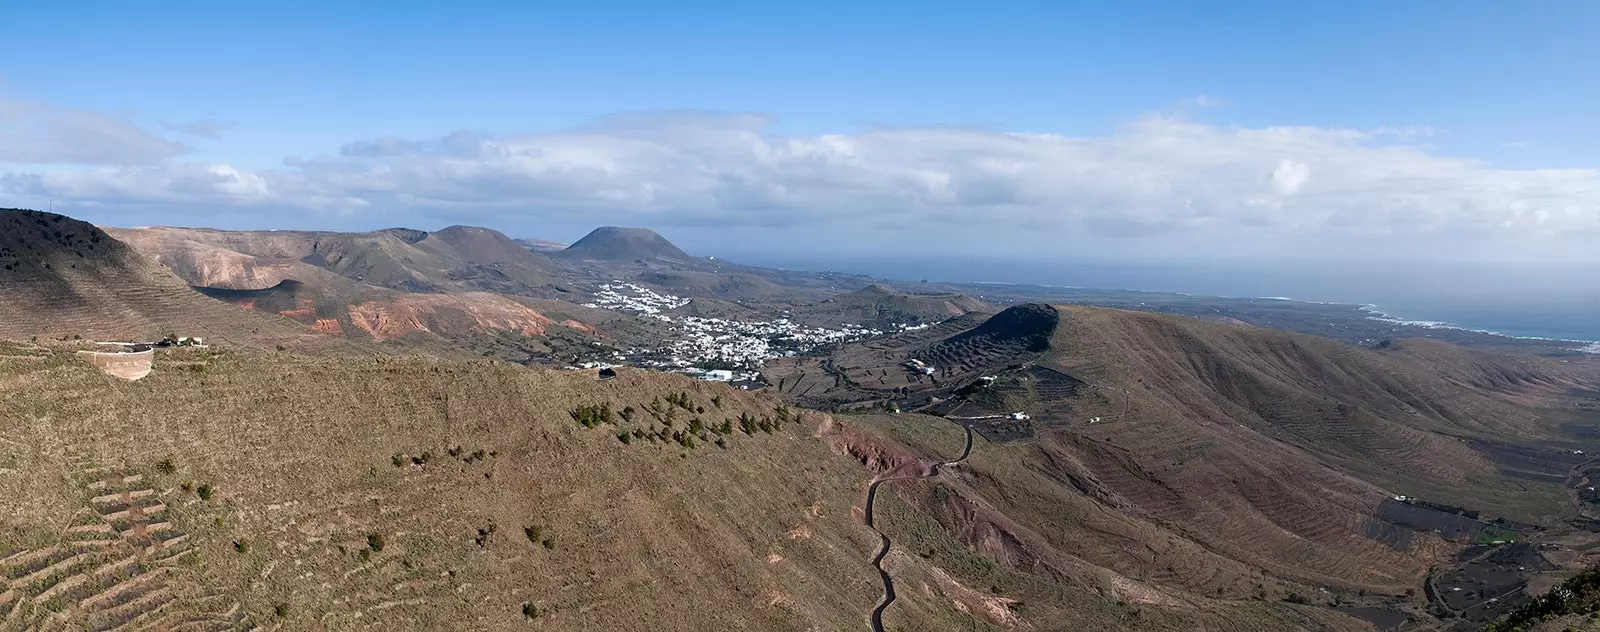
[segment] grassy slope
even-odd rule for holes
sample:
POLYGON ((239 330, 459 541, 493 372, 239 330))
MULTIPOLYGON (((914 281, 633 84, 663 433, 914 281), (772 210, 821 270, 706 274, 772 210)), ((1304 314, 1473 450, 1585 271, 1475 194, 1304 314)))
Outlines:
MULTIPOLYGON (((168 510, 151 513, 188 536, 189 561, 149 562, 146 570, 167 573, 163 592, 180 597, 170 612, 203 612, 210 603, 238 603, 257 624, 275 621, 274 606, 285 603, 290 628, 508 629, 526 626, 520 604, 531 601, 552 629, 840 629, 857 627, 878 596, 876 577, 866 562, 875 542, 850 513, 864 486, 864 471, 794 424, 774 434, 734 432, 727 449, 618 441, 612 428, 584 429, 567 412, 583 402, 642 406, 655 394, 685 390, 708 417, 772 414, 771 404, 757 396, 672 376, 632 371, 605 383, 574 373, 534 371, 490 363, 459 364, 417 359, 326 360, 228 351, 220 355, 163 356, 154 375, 134 384, 115 381, 63 354, 37 359, 0 360, 0 467, 4 467, 6 554, 42 550, 68 536, 69 525, 98 523, 89 484, 133 473, 168 510), (394 455, 432 453, 426 465, 392 465, 394 455), (554 548, 528 542, 523 527, 539 526, 554 548), (362 554, 368 533, 384 535, 383 551, 362 554), (209 502, 182 488, 185 483, 215 490, 209 502), (168 456, 177 472, 163 475, 154 464, 168 456), (482 547, 473 540, 492 524, 494 528, 482 547), (709 402, 714 392, 726 400, 722 411, 709 402)), ((111 539, 104 557, 65 576, 108 568, 131 554, 134 535, 111 539)), ((40 616, 57 607, 69 618, 103 616, 74 609, 87 595, 24 608, 40 616)))
MULTIPOLYGON (((1172 612, 1155 606, 1177 602, 1258 625, 1337 629, 1362 625, 1332 612, 1283 603, 1292 597, 1325 607, 1336 599, 1418 613, 1421 578, 1455 546, 1422 534, 1403 552, 1366 537, 1377 506, 1392 493, 1406 493, 1520 519, 1554 523, 1573 514, 1572 502, 1557 484, 1513 477, 1467 440, 1527 441, 1547 455, 1562 455, 1560 430, 1546 406, 1584 376, 1543 360, 1508 360, 1418 340, 1374 351, 1270 330, 1117 310, 1064 308, 1048 350, 1036 358, 1095 385, 1066 399, 1026 400, 1033 390, 1017 391, 1016 408, 1036 411, 1034 439, 997 445, 979 441, 970 460, 936 482, 898 483, 884 514, 911 548, 971 586, 996 585, 1001 594, 1031 605, 1030 621, 1069 621, 1092 608, 1071 600, 1084 590, 1146 609, 1140 627, 1183 629, 1194 620, 1159 623, 1172 612), (1292 625, 1280 617, 1310 617, 1292 625)), ((951 453, 955 427, 909 415, 862 420, 929 455, 951 453)), ((881 363, 860 364, 871 349, 846 350, 839 362, 889 369, 905 352, 889 351, 881 363)), ((981 362, 982 348, 938 363, 981 362)))
MULTIPOLYGON (((1067 307, 1052 344, 1051 363, 1094 382, 1134 392, 1138 412, 1188 435, 1185 425, 1212 436, 1242 425, 1260 436, 1301 449, 1317 459, 1393 491, 1471 506, 1521 520, 1550 522, 1571 513, 1558 486, 1528 481, 1510 486, 1487 455, 1470 448, 1463 438, 1517 441, 1557 440, 1556 431, 1531 403, 1559 392, 1579 378, 1561 375, 1553 365, 1526 366, 1527 359, 1507 359, 1501 363, 1522 373, 1516 384, 1476 384, 1465 376, 1482 374, 1485 355, 1459 350, 1458 355, 1424 342, 1419 349, 1367 350, 1304 335, 1143 313, 1067 307)), ((1105 435, 1125 435, 1135 450, 1157 448, 1112 427, 1105 435)))
MULTIPOLYGON (((979 438, 969 461, 927 481, 893 483, 892 494, 880 495, 882 524, 897 546, 885 562, 901 586, 914 586, 966 604, 972 629, 1006 629, 1021 621, 1039 630, 1079 630, 1099 627, 1122 630, 1181 630, 1212 629, 1260 631, 1361 629, 1360 622, 1325 610, 1249 597, 1255 583, 1216 593, 1184 590, 1185 586, 1150 563, 1120 564, 1105 555, 1152 556, 1208 580, 1253 572, 1236 562, 1211 556, 1159 526, 1096 503, 1081 494, 1059 494, 1060 482, 1041 475, 1017 445, 992 445, 979 438), (1029 506, 1036 498, 1049 505, 1029 506)), ((909 446, 932 460, 959 453, 961 432, 957 426, 923 416, 849 416, 848 420, 909 446)), ((927 605, 914 602, 891 607, 885 621, 911 630, 929 629, 927 605)), ((1257 575, 1278 597, 1303 588, 1257 575)))

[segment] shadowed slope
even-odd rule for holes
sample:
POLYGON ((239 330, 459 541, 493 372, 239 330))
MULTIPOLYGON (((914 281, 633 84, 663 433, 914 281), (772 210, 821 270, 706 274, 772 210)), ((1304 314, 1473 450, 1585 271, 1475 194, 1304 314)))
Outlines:
POLYGON ((315 335, 291 322, 242 309, 198 294, 168 271, 92 225, 55 214, 21 210, 0 210, 0 339, 26 339, 32 336, 80 336, 99 340, 152 339, 172 333, 250 345, 299 344, 315 340, 315 335))

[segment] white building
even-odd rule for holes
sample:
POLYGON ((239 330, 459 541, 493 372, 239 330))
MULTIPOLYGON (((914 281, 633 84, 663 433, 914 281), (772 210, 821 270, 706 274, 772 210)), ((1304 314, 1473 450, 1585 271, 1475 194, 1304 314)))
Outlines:
POLYGON ((730 382, 733 378, 733 372, 729 370, 710 370, 703 373, 699 379, 709 381, 730 382))

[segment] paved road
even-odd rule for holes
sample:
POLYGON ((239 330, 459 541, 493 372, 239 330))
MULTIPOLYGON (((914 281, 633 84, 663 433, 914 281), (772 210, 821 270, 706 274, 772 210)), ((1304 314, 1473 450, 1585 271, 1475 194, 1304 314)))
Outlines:
POLYGON ((896 597, 892 576, 882 567, 882 562, 890 550, 891 540, 875 526, 874 515, 875 501, 879 486, 887 482, 907 480, 916 480, 936 476, 941 467, 958 464, 966 460, 970 455, 973 443, 973 431, 970 425, 963 425, 966 432, 965 446, 960 456, 953 460, 935 463, 930 466, 927 474, 918 476, 888 478, 875 481, 870 485, 865 508, 865 524, 879 534, 882 546, 871 562, 880 573, 884 588, 884 597, 871 613, 871 628, 873 632, 884 632, 882 621, 883 612, 895 601, 896 597))

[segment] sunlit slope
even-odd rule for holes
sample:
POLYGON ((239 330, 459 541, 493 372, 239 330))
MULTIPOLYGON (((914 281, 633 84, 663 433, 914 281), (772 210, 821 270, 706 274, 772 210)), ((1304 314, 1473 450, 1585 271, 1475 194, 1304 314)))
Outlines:
POLYGON ((0 617, 27 626, 58 618, 67 627, 174 626, 205 621, 260 628, 526 629, 699 630, 855 629, 877 597, 876 575, 867 563, 873 541, 851 512, 868 472, 812 435, 819 421, 745 392, 668 375, 630 371, 603 383, 589 374, 540 371, 488 362, 305 359, 281 354, 177 352, 162 356, 153 375, 134 385, 115 381, 63 354, 25 361, 0 359, 0 484, 8 501, 0 552, 10 575, 29 578, 0 585, 0 617), (607 423, 584 409, 605 404, 613 411, 607 423))

